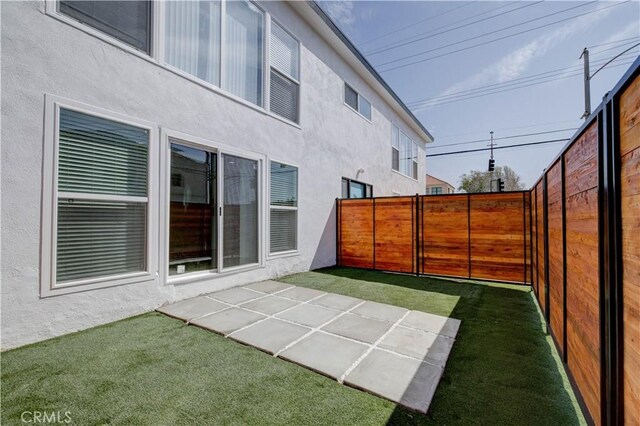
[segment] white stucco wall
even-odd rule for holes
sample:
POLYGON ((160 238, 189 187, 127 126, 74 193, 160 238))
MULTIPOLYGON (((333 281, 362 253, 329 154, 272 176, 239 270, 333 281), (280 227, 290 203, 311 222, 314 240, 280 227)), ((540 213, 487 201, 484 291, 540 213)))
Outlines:
MULTIPOLYGON (((335 264, 335 230, 334 199, 341 194, 341 176, 355 178, 358 168, 366 171, 357 179, 374 185, 374 195, 424 193, 423 180, 415 181, 391 171, 390 142, 390 119, 395 122, 416 141, 421 140, 344 60, 286 4, 266 1, 262 6, 301 41, 301 120, 298 128, 206 88, 47 15, 44 1, 33 2, 3 2, 1 11, 2 143, 1 192, 2 200, 1 235, 2 262, 1 291, 2 348, 7 349, 152 310, 165 303, 228 287, 335 264), (39 278, 42 196, 43 172, 43 145, 51 142, 43 138, 45 94, 55 95, 154 123, 160 128, 167 128, 239 148, 299 166, 299 255, 269 260, 264 268, 180 285, 167 285, 162 277, 147 282, 41 298, 39 278), (343 105, 343 80, 347 81, 371 101, 373 109, 371 124, 343 105)), ((424 146, 421 142, 419 176, 425 176, 424 146)))

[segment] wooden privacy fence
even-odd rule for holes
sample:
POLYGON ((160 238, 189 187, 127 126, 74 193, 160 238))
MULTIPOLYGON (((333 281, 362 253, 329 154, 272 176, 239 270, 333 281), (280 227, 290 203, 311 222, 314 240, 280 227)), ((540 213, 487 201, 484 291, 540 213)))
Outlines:
POLYGON ((337 261, 338 265, 407 273, 435 275, 523 283, 531 283, 530 191, 518 192, 398 197, 383 197, 368 199, 346 199, 337 201, 338 237, 337 261))
POLYGON ((551 334, 585 413, 596 424, 617 424, 640 425, 640 59, 638 59, 618 84, 605 98, 532 188, 533 274, 533 288, 551 334))
POLYGON ((584 413, 591 423, 607 425, 640 425, 640 61, 640 57, 563 149, 529 192, 396 197, 356 200, 337 200, 337 261, 339 265, 399 272, 525 283, 530 283, 584 413))

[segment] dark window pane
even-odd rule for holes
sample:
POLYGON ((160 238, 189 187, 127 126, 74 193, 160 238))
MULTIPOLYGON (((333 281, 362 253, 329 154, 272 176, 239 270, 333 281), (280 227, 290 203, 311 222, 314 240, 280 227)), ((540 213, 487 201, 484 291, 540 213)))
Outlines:
POLYGON ((345 84, 345 103, 350 106, 357 111, 358 109, 358 95, 356 91, 349 86, 350 85, 345 84))
POLYGON ((170 204, 169 275, 205 270, 211 270, 217 268, 217 223, 216 206, 217 176, 216 169, 217 163, 216 154, 210 152, 172 143, 171 148, 171 177, 170 204))
POLYGON ((59 4, 59 11, 64 14, 118 39, 142 51, 150 53, 151 17, 151 1, 95 1, 61 0, 59 4))
POLYGON ((399 150, 394 148, 392 148, 392 169, 396 171, 399 171, 399 150))
POLYGON ((280 116, 297 123, 298 121, 298 85, 295 83, 284 77, 277 72, 272 70, 271 73, 270 84, 270 107, 271 111, 280 116))

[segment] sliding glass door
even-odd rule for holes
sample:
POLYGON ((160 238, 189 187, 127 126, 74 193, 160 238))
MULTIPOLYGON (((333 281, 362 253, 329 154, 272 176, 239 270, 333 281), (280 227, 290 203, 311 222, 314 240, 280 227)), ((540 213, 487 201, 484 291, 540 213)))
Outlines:
POLYGON ((199 271, 217 269, 218 262, 217 211, 217 154, 176 143, 171 143, 170 210, 169 251, 169 274, 173 275, 199 271))
POLYGON ((258 199, 258 162, 254 160, 223 154, 223 191, 224 195, 223 216, 223 254, 222 267, 226 268, 250 264, 258 263, 259 259, 258 253, 259 233, 258 221, 259 217, 258 199))
POLYGON ((169 218, 169 276, 200 271, 209 271, 259 263, 259 161, 193 147, 170 139, 171 159, 169 218))

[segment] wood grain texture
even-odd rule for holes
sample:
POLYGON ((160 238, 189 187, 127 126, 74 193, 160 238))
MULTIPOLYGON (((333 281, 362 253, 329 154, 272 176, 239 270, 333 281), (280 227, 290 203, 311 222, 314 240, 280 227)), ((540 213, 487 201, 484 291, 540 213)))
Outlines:
POLYGON ((621 172, 620 187, 622 227, 622 248, 623 270, 622 284, 623 302, 623 378, 624 424, 629 425, 640 425, 640 76, 624 91, 620 98, 620 143, 621 153, 620 164, 621 172))
POLYGON ((416 255, 414 250, 415 226, 414 220, 416 215, 415 206, 415 197, 376 198, 375 203, 375 269, 390 271, 411 273, 415 272, 416 255))
POLYGON ((339 245, 341 266, 346 266, 362 268, 373 268, 373 199, 350 199, 350 200, 340 200, 339 228, 340 232, 340 243, 339 245))
POLYGON ((469 269, 468 210, 468 195, 449 195, 445 196, 422 197, 422 252, 422 271, 427 274, 432 274, 463 277, 468 277, 469 269))
POLYGON ((490 194, 475 194, 471 196, 470 205, 470 218, 471 278, 496 279, 506 281, 522 282, 525 273, 524 226, 523 218, 524 212, 522 193, 494 193, 490 194))
POLYGON ((536 198, 537 218, 536 230, 537 232, 537 273, 538 277, 537 282, 537 298, 542 311, 546 313, 546 292, 545 269, 544 220, 544 206, 543 181, 540 181, 536 187, 537 199, 536 198))
POLYGON ((597 159, 597 122, 595 121, 565 154, 566 207, 567 259, 567 302, 567 364, 574 377, 591 417, 599 424, 600 418, 600 347, 599 298, 598 216, 597 159))
POLYGON ((531 231, 533 252, 532 261, 532 285, 534 292, 537 298, 538 290, 538 270, 537 272, 538 264, 537 260, 538 258, 538 249, 537 226, 537 190, 534 186, 531 191, 531 195, 532 197, 531 202, 532 214, 531 231))
POLYGON ((562 184, 561 163, 558 162, 550 168, 547 174, 548 206, 548 236, 549 242, 548 246, 549 252, 549 304, 550 328, 562 353, 564 354, 563 340, 564 336, 563 305, 564 301, 563 290, 563 249, 562 204, 562 184))
POLYGON ((532 280, 531 263, 531 217, 530 213, 531 205, 531 191, 523 193, 525 210, 523 219, 524 223, 525 256, 525 274, 524 278, 526 284, 531 284, 532 280))

